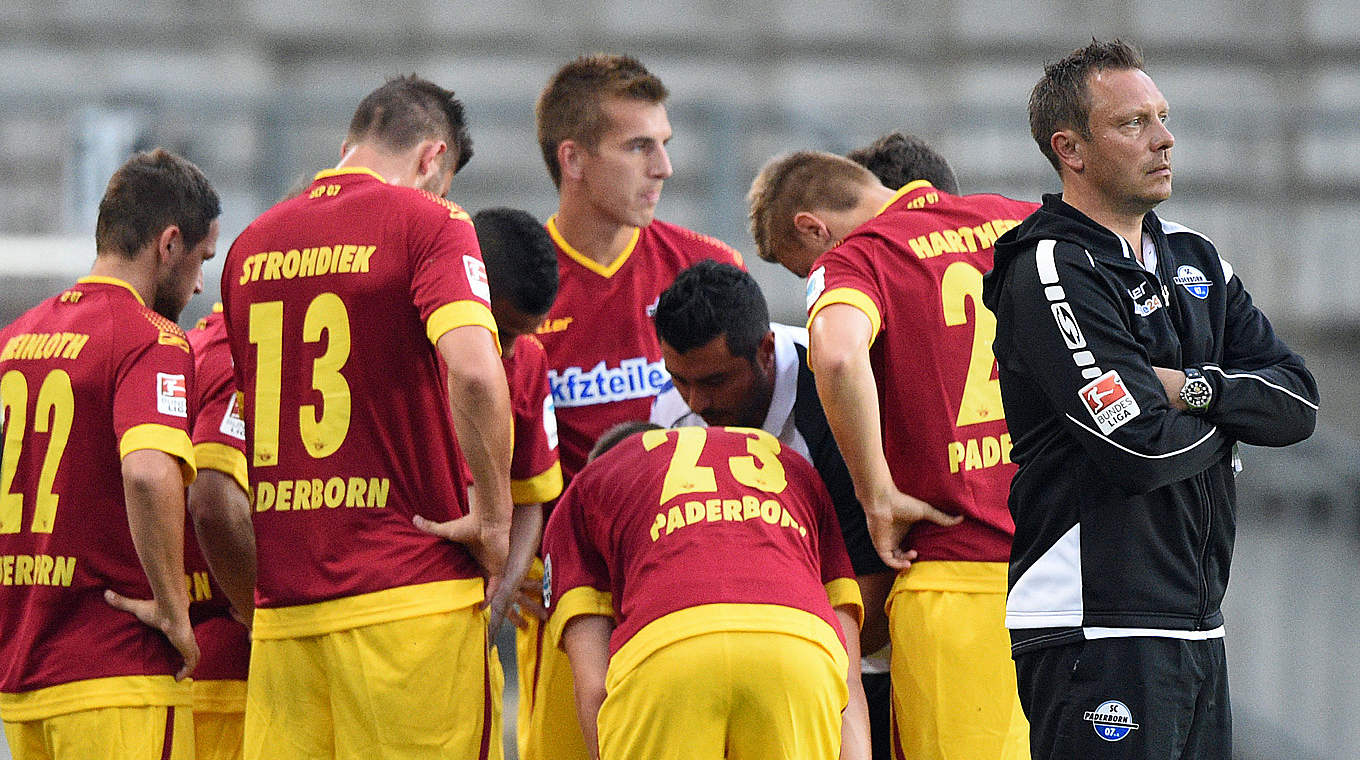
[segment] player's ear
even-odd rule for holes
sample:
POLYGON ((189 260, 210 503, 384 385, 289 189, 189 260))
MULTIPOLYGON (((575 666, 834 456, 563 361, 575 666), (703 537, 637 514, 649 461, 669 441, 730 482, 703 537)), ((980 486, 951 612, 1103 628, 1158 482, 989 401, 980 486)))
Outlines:
POLYGON ((775 339, 773 331, 768 331, 762 338, 757 348, 756 359, 759 366, 766 372, 770 371, 773 367, 775 348, 775 339))
POLYGON ((157 264, 161 266, 168 266, 172 264, 176 255, 184 253, 183 248, 184 244, 181 229, 176 225, 169 225, 157 236, 155 243, 157 264))
POLYGON ((825 223, 814 213, 806 211, 799 211, 793 216, 794 228, 799 238, 810 247, 820 247, 831 241, 831 234, 825 223))
POLYGON ((556 152, 561 176, 564 179, 569 177, 578 181, 583 175, 582 162, 584 151, 582 146, 573 139, 559 141, 556 152))
POLYGON ((1074 130, 1070 129, 1056 131, 1050 138, 1050 145, 1062 165, 1075 172, 1081 172, 1084 168, 1084 159, 1082 153, 1084 142, 1080 135, 1074 130))
POLYGON ((448 149, 447 143, 442 140, 425 139, 419 144, 417 154, 417 174, 420 179, 424 180, 437 174, 442 170, 442 157, 448 149))

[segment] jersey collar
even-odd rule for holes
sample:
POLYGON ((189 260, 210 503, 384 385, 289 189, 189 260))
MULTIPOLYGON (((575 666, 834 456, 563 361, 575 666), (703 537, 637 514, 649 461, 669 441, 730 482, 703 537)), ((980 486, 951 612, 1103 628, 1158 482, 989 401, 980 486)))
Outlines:
POLYGON ((605 278, 609 278, 619 270, 632 254, 640 237, 641 227, 635 227, 631 237, 620 254, 608 266, 604 266, 582 254, 571 246, 560 233, 556 224, 557 215, 553 214, 547 221, 545 225, 550 235, 558 247, 570 258, 587 269, 605 278))
POLYGON ((77 283, 93 283, 111 285, 124 288, 132 294, 142 306, 146 306, 145 301, 133 286, 125 281, 117 278, 99 275, 88 275, 77 280, 77 283))
POLYGON ((360 174, 371 176, 386 184, 386 180, 377 172, 365 167, 356 166, 354 167, 342 167, 323 170, 317 173, 313 178, 314 182, 321 179, 339 176, 360 174))
POLYGON ((927 180, 915 180, 900 188, 878 211, 875 215, 876 216, 881 214, 903 197, 919 189, 929 187, 933 187, 932 183, 927 180))

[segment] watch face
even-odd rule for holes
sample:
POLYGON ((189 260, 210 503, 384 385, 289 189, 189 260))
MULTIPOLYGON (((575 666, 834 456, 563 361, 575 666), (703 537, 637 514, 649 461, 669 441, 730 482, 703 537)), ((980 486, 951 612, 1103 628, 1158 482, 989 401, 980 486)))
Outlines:
POLYGON ((1190 409, 1201 410, 1208 406, 1212 396, 1212 389, 1208 382, 1201 378, 1190 378, 1185 383, 1180 392, 1181 399, 1190 409))

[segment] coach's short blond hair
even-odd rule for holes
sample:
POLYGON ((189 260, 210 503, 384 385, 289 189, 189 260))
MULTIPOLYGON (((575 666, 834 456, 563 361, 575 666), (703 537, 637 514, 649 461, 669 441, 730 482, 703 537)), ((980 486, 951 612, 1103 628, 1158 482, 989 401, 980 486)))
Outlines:
POLYGON ((760 259, 779 264, 779 253, 799 244, 794 224, 794 216, 801 211, 844 211, 857 206, 866 189, 877 182, 875 175, 858 163, 834 154, 817 151, 798 151, 779 156, 766 163, 754 180, 747 197, 751 233, 760 259))

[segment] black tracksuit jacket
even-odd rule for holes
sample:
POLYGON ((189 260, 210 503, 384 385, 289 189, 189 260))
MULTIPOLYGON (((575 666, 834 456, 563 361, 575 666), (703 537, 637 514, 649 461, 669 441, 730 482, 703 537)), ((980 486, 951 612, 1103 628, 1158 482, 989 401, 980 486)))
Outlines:
POLYGON ((1313 431, 1319 395, 1302 359, 1279 340, 1230 267, 1205 236, 1147 213, 1142 228, 1157 250, 1156 274, 1144 270, 1122 239, 1051 194, 1040 209, 996 242, 994 270, 985 276, 983 300, 998 318, 994 351, 1017 470, 1008 502, 1017 527, 1010 561, 1007 621, 1015 653, 1087 638, 1128 634, 1171 635, 1214 630, 1224 624, 1220 606, 1227 583, 1235 529, 1234 442, 1280 447, 1306 438, 1313 431), (1212 404, 1201 414, 1173 410, 1153 367, 1200 369, 1213 388, 1212 404))

